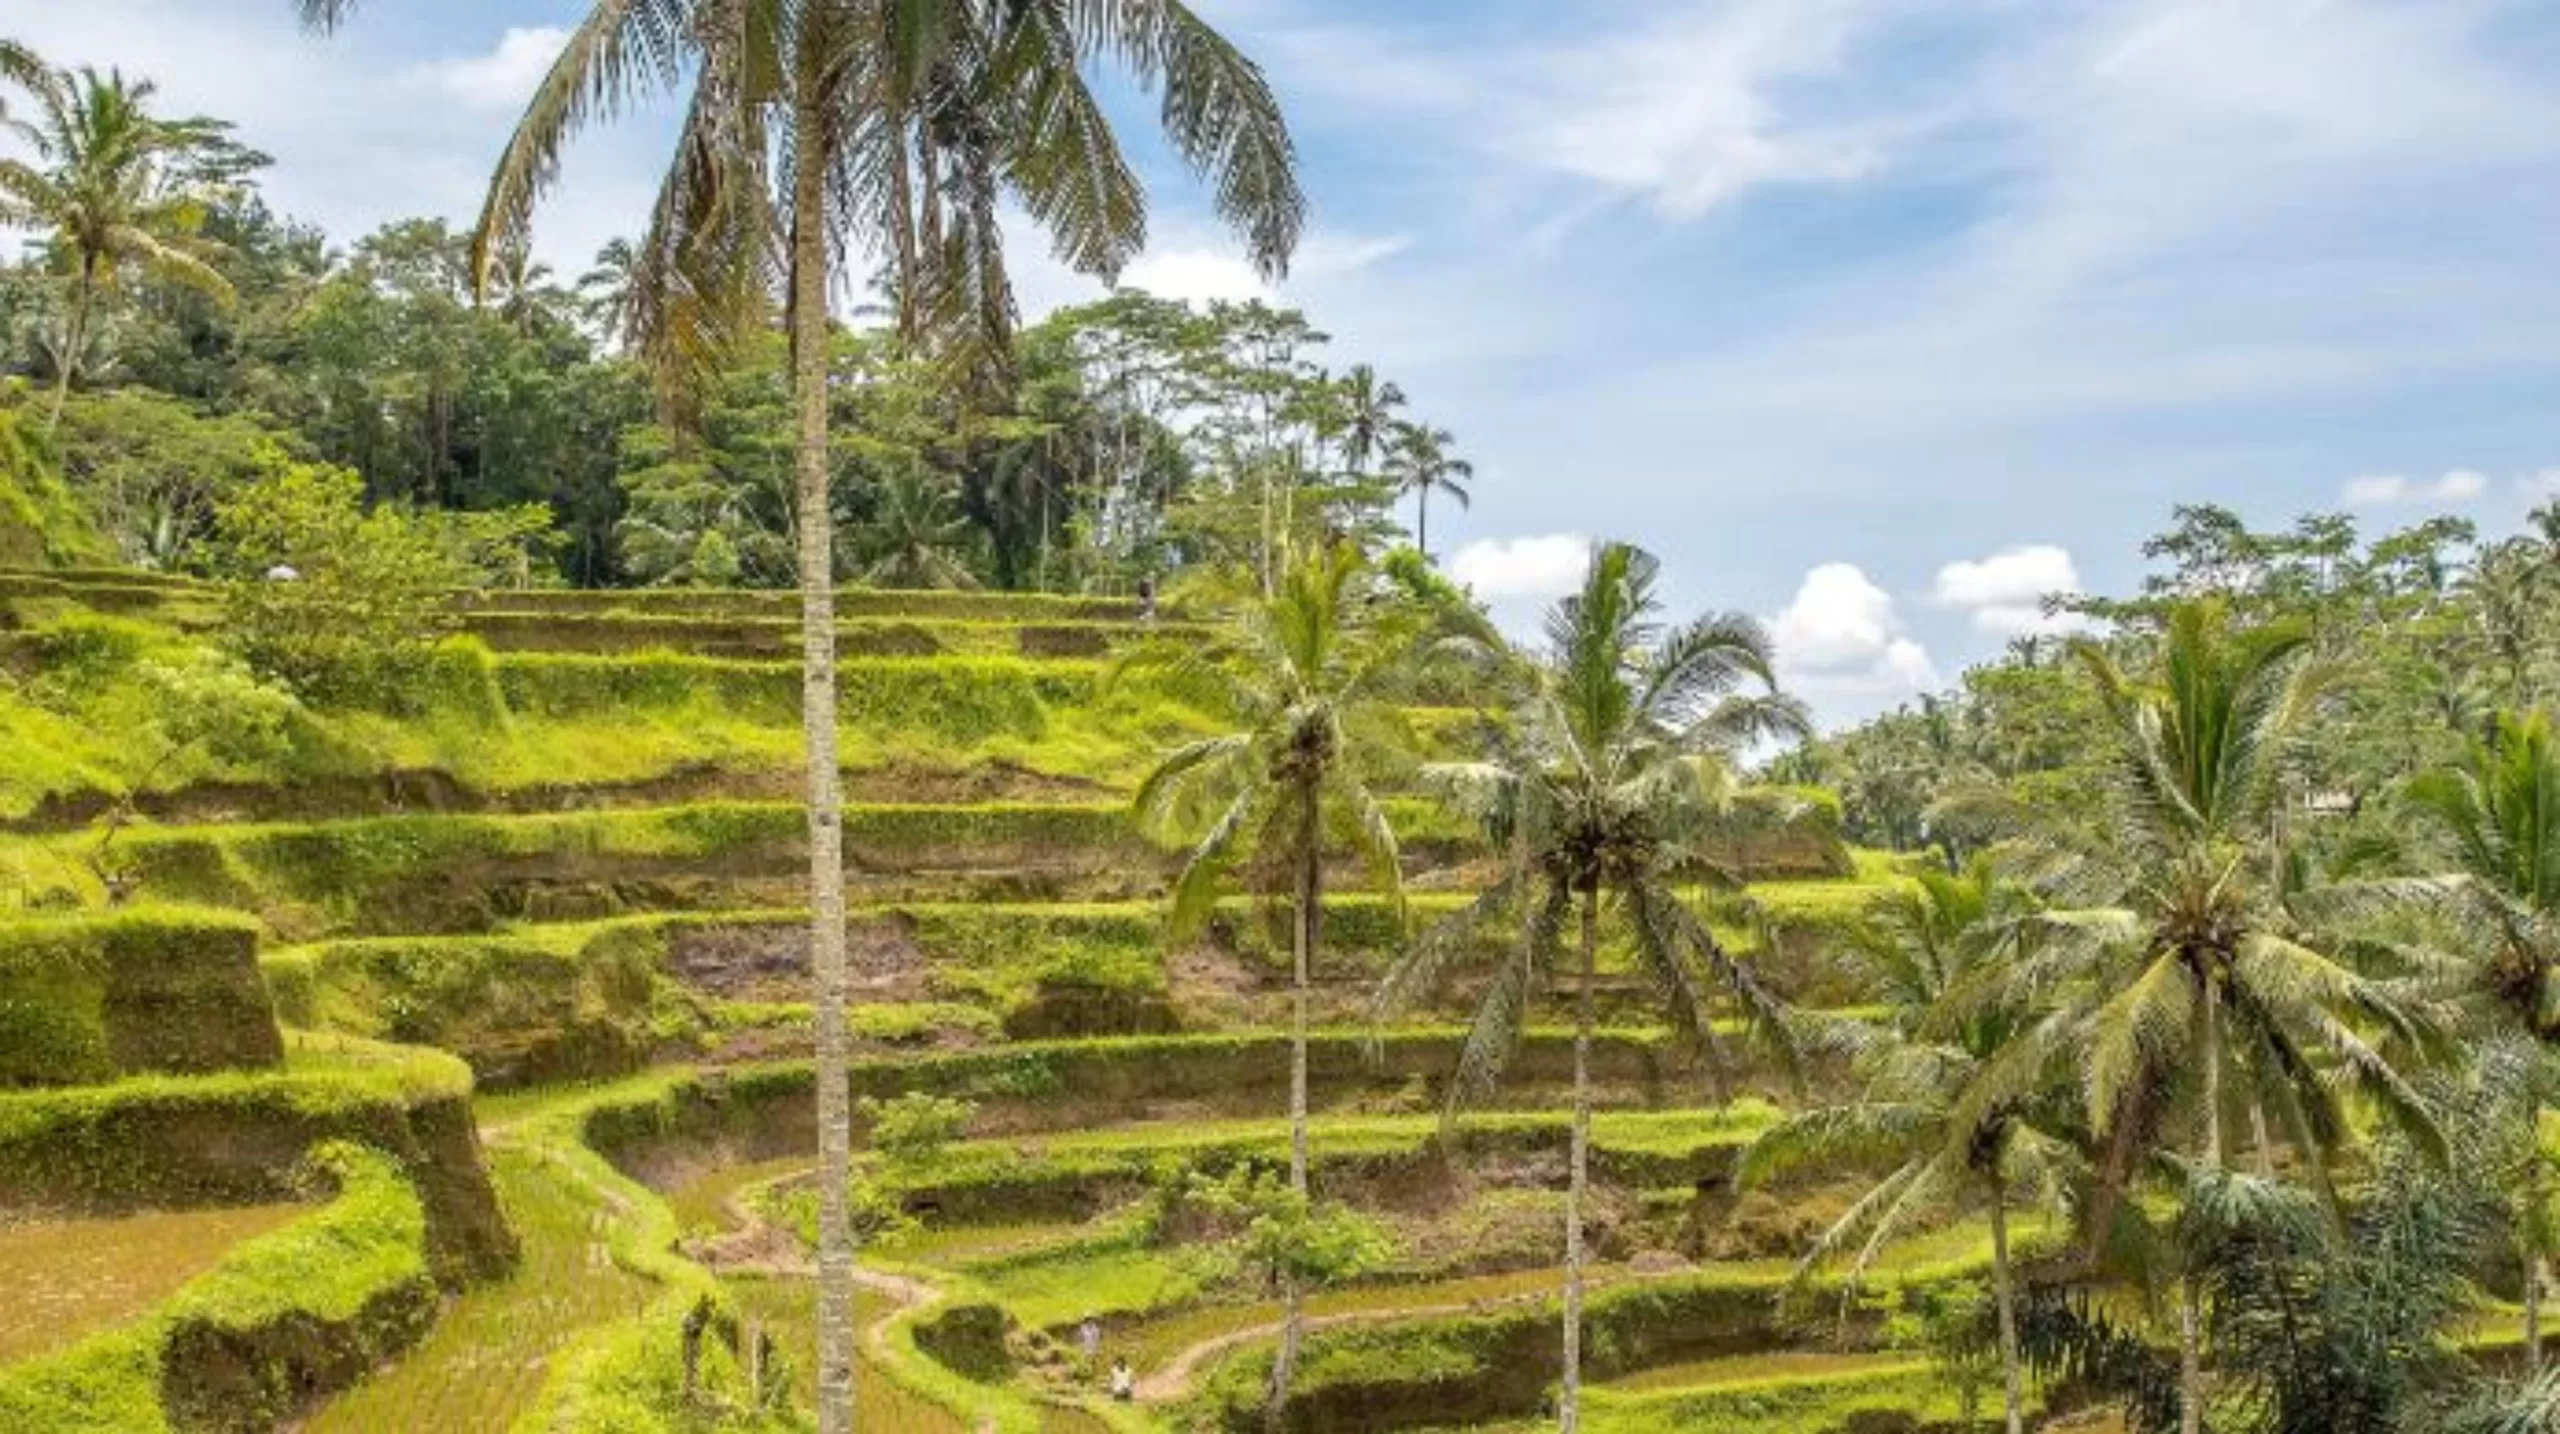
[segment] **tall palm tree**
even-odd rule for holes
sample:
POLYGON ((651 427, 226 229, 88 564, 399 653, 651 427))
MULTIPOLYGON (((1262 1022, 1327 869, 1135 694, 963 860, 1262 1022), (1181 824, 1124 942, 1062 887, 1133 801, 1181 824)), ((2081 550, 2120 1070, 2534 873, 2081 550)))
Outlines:
POLYGON ((1989 1211, 1993 1243, 1993 1279, 2007 1431, 2023 1434, 2024 1401, 2008 1218, 2013 1193, 2023 1185, 2054 1194, 2079 1163, 2069 1129, 2069 1100, 2058 1079, 2025 1099, 1978 1107, 1965 1097, 1971 1083, 2039 1013, 2031 1002, 1961 1000, 1975 983, 2003 968, 2035 903, 2027 888, 2004 880, 1990 856, 1978 853, 1959 872, 1924 871, 1857 930, 1844 955, 1851 972, 1888 1014, 1879 1025, 1841 1022, 1835 1031, 1850 1048, 1864 1085, 1856 1101, 1796 1114, 1759 1136, 1739 1161, 1738 1182, 1747 1187, 1802 1168, 1847 1162, 1889 1170, 1823 1235, 1802 1262, 1802 1274, 1861 1237, 1850 1275, 1854 1282, 1893 1237, 1945 1203, 1979 1198, 1989 1211))
POLYGON ((1395 426, 1388 444, 1387 471, 1395 480, 1398 493, 1413 495, 1417 504, 1416 547, 1428 557, 1428 505, 1434 491, 1447 495, 1463 509, 1470 505, 1471 495, 1466 483, 1473 478, 1473 463, 1453 455, 1454 436, 1448 429, 1401 423, 1395 426))
POLYGON ((1718 613, 1667 630, 1660 622, 1657 559, 1627 544, 1596 548, 1582 589, 1549 611, 1544 655, 1513 668, 1525 690, 1493 760, 1435 767, 1428 775, 1456 804, 1482 821, 1510 868, 1478 901, 1434 928, 1391 970, 1379 1002, 1390 1010, 1425 994, 1484 926, 1509 912, 1521 915, 1522 948, 1496 966, 1483 994, 1452 1085, 1452 1102, 1491 1087, 1516 1043, 1534 990, 1563 963, 1567 924, 1578 923, 1573 971, 1575 998, 1574 1092, 1566 1220, 1561 1429, 1578 1430, 1592 1093, 1589 1075, 1600 924, 1605 903, 1627 923, 1639 963, 1669 1021, 1703 1051, 1721 1097, 1727 1085, 1710 1020, 1708 979, 1729 992, 1761 1033, 1785 1041, 1784 1006, 1719 942, 1683 899, 1683 885, 1721 876, 1707 856, 1730 815, 1730 752, 1760 737, 1809 734, 1804 707, 1777 690, 1771 644, 1755 620, 1718 613))
POLYGON ((1390 380, 1382 380, 1371 365, 1364 363, 1353 365, 1338 382, 1341 405, 1341 443, 1344 461, 1355 475, 1366 476, 1371 463, 1386 449, 1399 422, 1395 415, 1408 401, 1401 387, 1390 380))
POLYGON ((20 46, 0 54, 0 77, 23 86, 34 102, 35 120, 5 120, 34 150, 34 161, 0 158, 0 224, 45 231, 70 272, 70 313, 48 425, 57 425, 88 342, 97 301, 129 266, 229 303, 233 287, 212 265, 223 249, 200 235, 210 204, 231 179, 265 161, 227 139, 228 125, 202 118, 166 119, 151 113, 156 86, 114 72, 45 70, 20 46))
MULTIPOLYGON (((1290 1187, 1304 1199, 1309 1179, 1308 1021, 1312 969, 1321 940, 1324 858, 1329 847, 1354 853, 1402 913, 1399 844, 1371 782, 1396 765, 1404 743, 1395 720, 1394 694, 1419 633, 1420 614, 1382 590, 1356 545, 1343 543, 1303 555, 1283 571, 1273 595, 1243 601, 1226 636, 1206 646, 1169 645, 1135 654, 1131 663, 1157 669, 1233 719, 1234 730, 1174 749, 1145 780, 1133 800, 1138 819, 1152 831, 1196 836, 1172 890, 1172 924, 1176 938, 1200 930, 1228 878, 1250 868, 1287 887, 1292 924, 1290 1187)), ((1303 1291, 1293 1279, 1283 1287, 1287 1315, 1268 1408, 1276 1421, 1292 1384, 1302 1331, 1303 1291)))
MULTIPOLYGON (((2060 1058, 2082 1070, 2087 1122, 2106 1146, 2094 1223, 2103 1235, 2138 1158, 2174 1139, 2173 1116, 2191 1117, 2191 1191, 2220 1177, 2231 1146, 2228 1109, 2275 1111, 2290 1145, 2325 1189, 2326 1155, 2349 1136, 2339 1088, 2351 1085, 2436 1147, 2442 1144, 2425 1104, 2374 1037, 2435 1049, 2435 1012, 2410 991, 2355 971, 2307 921, 2276 832, 2280 767, 2321 687, 2323 674, 2301 662, 2309 631, 2297 622, 2236 629, 2219 601, 2199 598, 2169 609, 2154 671, 2132 676, 2098 642, 2082 639, 2072 649, 2091 676, 2108 723, 2110 784, 2102 820, 2058 822, 2043 834, 2056 909, 2037 919, 2034 938, 2012 966, 1985 978, 2020 989, 2064 992, 2056 1013, 2009 1043, 1966 1096, 1975 1109, 2028 1097, 2060 1058)), ((2181 1430, 2197 1434, 2204 1415, 2201 1290, 2190 1275, 2180 1297, 2181 1430)))
POLYGON ((590 268, 576 280, 575 292, 586 317, 608 343, 618 346, 627 338, 626 316, 629 310, 636 255, 631 240, 617 236, 600 247, 590 268))
MULTIPOLYGON (((1171 148, 1211 183, 1218 212, 1242 232, 1258 269, 1282 273, 1305 218, 1291 140, 1260 69, 1178 0, 1100 0, 1075 6, 974 4, 969 0, 595 0, 537 90, 499 162, 475 238, 475 266, 484 283, 492 255, 523 238, 571 136, 648 98, 689 86, 675 153, 636 256, 630 324, 671 395, 767 320, 777 287, 791 348, 819 1091, 820 1289, 818 1400, 824 1434, 851 1428, 854 1355, 846 952, 843 913, 829 469, 829 306, 843 256, 857 250, 885 257, 907 341, 963 355, 975 366, 1003 350, 1014 318, 999 226, 1005 196, 1020 202, 1074 268, 1109 277, 1144 246, 1145 197, 1081 68, 1111 60, 1163 97, 1161 117, 1171 148)), ((351 13, 357 0, 294 0, 306 23, 327 28, 351 13)))
POLYGON ((551 295, 552 267, 534 257, 529 243, 519 241, 494 254, 486 275, 479 287, 481 299, 495 301, 496 312, 512 326, 520 337, 530 336, 551 295))
POLYGON ((2539 1119, 2551 1081, 2548 1053, 2560 1044, 2560 745, 2549 713, 2498 714, 2486 739, 2474 743, 2463 766, 2423 774, 2407 784, 2407 806, 2432 833, 2453 875, 2443 886, 2473 957, 2461 966, 2462 996, 2486 1006, 2494 1022, 2533 1041, 2543 1053, 2526 1074, 2525 1133, 2518 1231, 2523 1263, 2528 1372, 2538 1376, 2542 1370, 2541 1290, 2550 1241, 2539 1119))

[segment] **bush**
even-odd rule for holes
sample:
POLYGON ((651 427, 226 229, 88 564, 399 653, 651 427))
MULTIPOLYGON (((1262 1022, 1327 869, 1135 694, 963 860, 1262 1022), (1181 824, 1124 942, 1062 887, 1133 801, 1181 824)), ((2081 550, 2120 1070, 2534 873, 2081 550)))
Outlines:
POLYGON ((472 514, 416 514, 388 506, 364 510, 362 479, 348 470, 289 463, 228 498, 218 510, 219 568, 226 578, 224 640, 255 669, 311 699, 398 709, 404 704, 403 683, 420 668, 435 643, 458 626, 452 594, 523 569, 526 534, 539 528, 539 508, 472 514))
POLYGON ((932 1165, 949 1144, 960 1137, 977 1110, 974 1102, 916 1090, 886 1100, 865 1097, 858 1103, 863 1118, 871 1124, 871 1143, 891 1165, 910 1169, 932 1165))

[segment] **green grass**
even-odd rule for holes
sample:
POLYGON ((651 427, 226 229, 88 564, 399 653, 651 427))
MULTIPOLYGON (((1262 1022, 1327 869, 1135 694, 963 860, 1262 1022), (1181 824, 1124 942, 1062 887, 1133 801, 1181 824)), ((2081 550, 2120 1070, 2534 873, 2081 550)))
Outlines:
POLYGON ((1813 1378, 1826 1379, 1907 1373, 1924 1363, 1909 1354, 1849 1352, 1817 1350, 1788 1350, 1709 1358, 1662 1366, 1594 1384, 1616 1396, 1692 1390, 1712 1386, 1743 1386, 1813 1378))
POLYGON ((209 1075, 141 1075, 101 1085, 39 1090, 0 1091, 0 1148, 15 1147, 42 1132, 114 1110, 119 1105, 169 1102, 234 1103, 269 1100, 301 1114, 327 1116, 387 1103, 404 1105, 468 1097, 472 1084, 468 1068, 450 1055, 412 1047, 396 1047, 345 1036, 287 1032, 284 1067, 272 1072, 226 1072, 209 1075))

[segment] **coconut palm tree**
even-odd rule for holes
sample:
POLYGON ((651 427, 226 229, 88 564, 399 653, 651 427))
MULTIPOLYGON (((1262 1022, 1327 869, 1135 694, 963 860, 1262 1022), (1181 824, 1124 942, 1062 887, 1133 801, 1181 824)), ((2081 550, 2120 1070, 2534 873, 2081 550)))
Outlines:
POLYGON ((1445 494, 1463 508, 1470 506, 1471 494, 1466 485, 1474 471, 1471 463, 1452 454, 1455 436, 1446 428, 1400 423, 1394 426, 1388 445, 1386 467, 1400 494, 1412 494, 1417 504, 1416 547, 1428 557, 1428 504, 1434 491, 1445 494))
POLYGON ((2527 1370, 2537 1376, 2542 1369, 2541 1294, 2550 1236, 2544 1189, 2545 1156, 2539 1120, 2552 1079, 2548 1053, 2560 1044, 2560 743, 2548 712, 2500 713, 2460 767, 2421 774, 2404 791, 2408 808, 2429 831, 2453 875, 2441 884, 2472 958, 2459 966, 2460 995, 2485 1009, 2494 1024, 2533 1042, 2543 1052, 2526 1073, 2524 1162, 2518 1228, 2523 1263, 2527 1370))
MULTIPOLYGON (((1174 937, 1198 932, 1230 877, 1249 870, 1285 887, 1292 922, 1290 1182, 1299 1198, 1308 1192, 1310 1134, 1307 1042, 1311 975, 1321 940, 1324 859, 1329 848, 1354 854, 1402 913, 1400 847, 1371 781, 1397 765, 1404 744, 1392 698, 1420 631, 1420 614, 1384 591, 1355 545, 1344 543, 1303 555, 1284 569, 1273 594, 1243 601, 1225 635, 1209 644, 1168 644, 1133 655, 1129 665, 1152 669, 1233 719, 1233 731, 1184 745, 1168 754, 1136 791, 1134 810, 1150 832, 1195 836, 1171 892, 1174 937)), ((1276 1421, 1289 1393, 1302 1334, 1303 1292, 1293 1280, 1283 1287, 1287 1315, 1268 1408, 1276 1421)))
MULTIPOLYGON (((54 70, 33 49, 14 39, 0 36, 0 85, 9 85, 32 92, 45 84, 54 70)), ((8 94, 0 90, 0 124, 13 123, 8 94)))
POLYGON ((1885 1168, 1887 1172, 1820 1238, 1799 1267, 1802 1277, 1861 1237, 1851 1264, 1852 1285, 1893 1237, 1949 1203, 1979 1199, 1989 1212, 1993 1246, 1993 1278, 2007 1430, 2023 1434, 2024 1400, 2008 1216, 2015 1192, 2025 1186, 2056 1196, 2079 1165, 2067 1092, 2058 1078, 2030 1098, 1977 1107, 1965 1098, 1970 1083, 2041 1013, 2030 1002, 1950 1000, 2004 967, 2036 902, 2025 886, 2004 880, 1991 856, 1977 853, 1959 872, 1924 871, 1857 929, 1842 956, 1854 979, 1887 1013, 1879 1024, 1840 1022, 1835 1029, 1864 1079, 1858 1100, 1796 1114, 1763 1133, 1742 1155, 1736 1175, 1746 1189, 1795 1170, 1842 1163, 1885 1168))
POLYGON ((582 313, 608 343, 619 346, 627 337, 625 320, 629 307, 636 254, 630 239, 617 237, 600 247, 590 268, 576 280, 575 291, 582 313))
POLYGON ((130 267, 229 303, 233 288, 213 264, 224 250, 199 235, 210 205, 234 179, 265 160, 227 139, 228 125, 203 118, 165 119, 150 110, 157 87, 113 72, 46 70, 22 47, 11 45, 0 56, 0 77, 23 86, 33 101, 37 118, 5 122, 33 148, 34 162, 0 157, 0 224, 48 233, 58 261, 69 266, 70 312, 48 424, 56 426, 91 336, 96 303, 130 267))
POLYGON ((1408 402, 1403 390, 1391 380, 1382 380, 1370 364, 1354 364, 1338 382, 1341 426, 1340 439, 1344 461, 1354 475, 1366 476, 1372 463, 1389 444, 1400 421, 1395 416, 1408 402))
MULTIPOLYGON (((1018 201, 1076 269, 1110 277, 1144 246, 1145 196, 1082 72, 1085 62, 1117 61, 1142 87, 1159 91, 1170 147, 1211 183, 1217 210, 1245 236, 1253 263, 1269 275, 1283 272, 1305 218, 1292 143, 1259 68, 1178 0, 1106 0, 1080 6, 980 5, 961 0, 807 0, 772 6, 736 0, 594 0, 537 90, 496 168, 473 246, 483 284, 493 256, 525 238, 570 137, 655 95, 686 91, 676 150, 635 257, 628 320, 668 394, 681 398, 696 376, 767 321, 776 290, 789 339, 800 569, 820 1131, 820 1425, 827 1434, 851 1428, 854 1342, 847 1028, 829 480, 829 307, 842 257, 857 250, 885 258, 905 338, 981 365, 1004 348, 1014 318, 999 226, 1005 197, 1018 201)), ((295 0, 306 22, 325 29, 351 14, 357 0, 295 0)))
MULTIPOLYGON (((2301 660, 2309 633, 2297 622, 2237 629, 2218 600, 2198 598, 2169 609, 2154 671, 2129 675, 2102 644, 2083 638, 2072 649, 2092 678, 2108 723, 2110 784, 2097 821, 2077 812, 2043 830, 2044 882, 2057 908, 2041 916, 2017 960, 1982 982, 2057 994, 2056 1014, 2020 1033, 1967 1090, 1966 1108, 1983 1111, 2031 1096, 2060 1059, 2081 1070, 2086 1121, 2104 1144, 2092 1236, 2104 1237, 2140 1160, 2176 1139, 2175 1116, 2189 1118, 2191 1188, 2217 1181, 2229 1157, 2232 1107, 2275 1112, 2292 1149, 2324 1189, 2327 1154, 2349 1137, 2340 1089, 2352 1086, 2439 1150, 2443 1143, 2420 1097, 2376 1039, 2437 1050, 2440 1013, 2398 983, 2361 975, 2307 919, 2298 881, 2276 836, 2280 767, 2325 678, 2301 660)), ((2199 1431, 2205 1408, 2200 1283, 2186 1277, 2180 1301, 2181 1429, 2199 1431)))
POLYGON ((495 254, 479 290, 483 301, 494 301, 495 311, 514 328, 520 337, 529 337, 554 294, 550 284, 554 276, 551 266, 534 258, 530 244, 520 241, 495 254))
POLYGON ((1595 548, 1583 588, 1548 613, 1544 655, 1508 665, 1523 692, 1492 760, 1434 767, 1427 776, 1458 807, 1482 821, 1509 868, 1479 900, 1434 928, 1392 969, 1379 997, 1382 1010, 1402 1007, 1430 990, 1487 925, 1510 913, 1522 921, 1521 949, 1497 963, 1482 997, 1452 1085, 1452 1102, 1491 1087, 1517 1042, 1530 999, 1564 961, 1567 925, 1574 924, 1575 1086, 1567 1195, 1561 1429, 1578 1429, 1591 1094, 1589 1075, 1600 924, 1605 904, 1626 921, 1639 965, 1668 1020, 1703 1051, 1721 1097, 1727 1085, 1709 1015, 1709 980, 1731 994, 1759 1032, 1785 1042, 1784 1006, 1720 943, 1682 897, 1683 885, 1723 877, 1707 855, 1730 815, 1730 752, 1764 736, 1807 735, 1810 725, 1802 705, 1777 691, 1771 643, 1755 620, 1718 613, 1667 630, 1660 622, 1657 559, 1629 544, 1595 548))
POLYGON ((870 522, 864 526, 864 563, 859 574, 861 581, 875 587, 913 589, 972 589, 981 585, 960 552, 968 546, 969 524, 956 510, 949 488, 924 471, 912 469, 893 474, 880 487, 870 522))

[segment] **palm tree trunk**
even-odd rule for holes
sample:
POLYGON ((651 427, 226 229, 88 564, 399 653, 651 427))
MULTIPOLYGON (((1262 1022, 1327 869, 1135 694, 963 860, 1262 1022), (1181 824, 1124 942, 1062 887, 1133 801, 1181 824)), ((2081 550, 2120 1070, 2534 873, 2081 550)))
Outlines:
POLYGON ((72 317, 65 347, 57 362, 60 370, 47 424, 48 435, 57 429, 63 413, 74 373, 84 352, 95 292, 95 262, 93 257, 83 256, 79 270, 72 317))
MULTIPOLYGON (((1297 838, 1293 957, 1290 1096, 1290 1178, 1292 1191, 1303 1200, 1310 1192, 1309 1072, 1308 1063, 1309 1009, 1312 958, 1320 935, 1322 878, 1319 792, 1311 781, 1301 790, 1297 838)), ((1303 1290, 1294 1273, 1284 1278, 1284 1317, 1281 1347, 1275 1363, 1265 1413, 1266 1428, 1280 1429, 1303 1341, 1303 1290)))
POLYGON ((2009 1251, 2005 1189, 1996 1171, 1989 1178, 1995 1290, 2003 1376, 2007 1434, 2023 1434, 2023 1392, 2012 1273, 2009 1251))
POLYGON ((811 950, 815 989, 819 1188, 817 1401, 821 1434, 849 1434, 855 1423, 855 1253, 850 1206, 851 1109, 846 1008, 849 992, 844 912, 829 478, 828 309, 825 217, 828 124, 803 74, 794 120, 799 141, 793 148, 791 259, 788 302, 795 425, 795 466, 803 640, 803 705, 810 860, 811 950))
POLYGON ((1275 593, 1273 564, 1274 530, 1271 484, 1266 454, 1265 460, 1258 464, 1260 485, 1261 550, 1259 562, 1262 597, 1267 601, 1275 593))
POLYGON ((2272 1182, 2277 1176, 2273 1157, 2273 1141, 2263 1099, 2252 1097, 2249 1106, 2251 1122, 2254 1159, 2259 1176, 2272 1182))
POLYGON ((1428 538, 1428 505, 1429 489, 1427 485, 1418 491, 1417 500, 1417 550, 1426 561, 1429 557, 1428 538))
POLYGON ((1597 887, 1585 889, 1582 902, 1573 1076, 1574 1086, 1566 1228, 1562 1382, 1558 1405, 1560 1434, 1578 1434, 1581 1375, 1581 1342, 1584 1300, 1584 1211, 1588 1193, 1592 1101, 1589 1069, 1593 1030, 1598 932, 1597 887))
MULTIPOLYGON (((2210 970, 2202 976, 2198 1012, 2198 1044, 2202 1061, 2202 1100, 2204 1120, 2200 1157, 2207 1171, 2219 1170, 2222 1160, 2218 987, 2210 970)), ((2203 1426, 2204 1382, 2202 1366, 2203 1313, 2200 1287, 2191 1266, 2183 1275, 2180 1334, 2181 1378, 2180 1434, 2200 1434, 2203 1426)))

